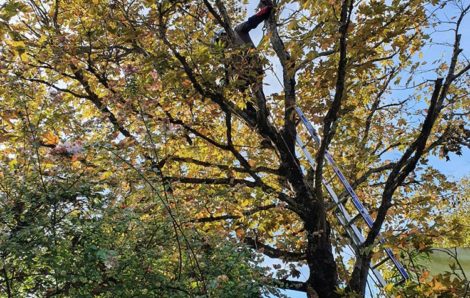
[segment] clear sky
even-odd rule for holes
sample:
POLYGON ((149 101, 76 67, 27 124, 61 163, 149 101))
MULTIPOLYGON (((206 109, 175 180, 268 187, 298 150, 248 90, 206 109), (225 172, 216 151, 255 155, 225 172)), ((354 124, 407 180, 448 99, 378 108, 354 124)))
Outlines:
MULTIPOLYGON (((435 157, 430 157, 430 163, 446 175, 455 180, 459 179, 470 174, 470 150, 465 149, 462 156, 458 156, 454 154, 450 155, 450 161, 446 161, 435 157)), ((449 47, 432 45, 432 48, 426 46, 423 50, 423 54, 425 61, 431 61, 441 57, 449 57, 451 52, 449 47)), ((461 34, 462 32, 461 46, 463 53, 466 57, 470 57, 470 16, 468 16, 462 25, 461 34)), ((272 73, 267 73, 265 92, 268 94, 279 91, 281 87, 272 73)), ((453 32, 445 31, 447 32, 433 33, 433 42, 453 42, 453 32)), ((456 9, 452 6, 447 6, 439 12, 439 17, 442 18, 448 17, 449 19, 456 14, 456 9)), ((255 43, 258 43, 262 36, 262 26, 259 26, 257 29, 251 32, 251 36, 255 43)), ((249 16, 254 12, 259 0, 249 0, 246 8, 249 16)), ((303 298, 307 296, 302 293, 293 291, 286 291, 285 294, 293 298, 303 298)), ((436 75, 433 73, 422 74, 422 79, 435 79, 436 75)), ((304 266, 300 279, 305 280, 308 276, 308 270, 304 266)), ((274 68, 277 72, 279 77, 282 75, 279 64, 274 61, 274 68)), ((267 258, 266 264, 280 263, 275 260, 267 258)))

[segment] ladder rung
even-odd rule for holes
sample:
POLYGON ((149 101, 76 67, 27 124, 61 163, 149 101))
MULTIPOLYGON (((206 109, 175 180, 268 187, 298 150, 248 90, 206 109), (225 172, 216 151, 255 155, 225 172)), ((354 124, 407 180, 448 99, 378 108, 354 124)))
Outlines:
POLYGON ((333 202, 329 207, 327 207, 328 212, 329 211, 333 209, 338 208, 340 204, 344 205, 344 203, 346 203, 349 198, 349 196, 347 196, 343 198, 337 203, 333 202))
POLYGON ((345 227, 346 231, 346 236, 348 236, 349 237, 351 241, 351 245, 357 255, 359 252, 359 248, 362 244, 364 240, 362 235, 358 229, 353 225, 349 226, 347 226, 345 227))
POLYGON ((372 266, 373 270, 374 269, 380 266, 390 259, 388 256, 384 258, 380 261, 372 266))
POLYGON ((403 280, 402 278, 399 282, 395 283, 395 286, 398 286, 402 284, 407 280, 403 278, 403 280))
POLYGON ((331 184, 331 183, 335 178, 336 177, 333 173, 330 178, 325 179, 327 184, 331 184))
POLYGON ((359 213, 355 215, 347 224, 347 226, 351 226, 355 221, 358 221, 356 220, 362 217, 361 213, 359 213))

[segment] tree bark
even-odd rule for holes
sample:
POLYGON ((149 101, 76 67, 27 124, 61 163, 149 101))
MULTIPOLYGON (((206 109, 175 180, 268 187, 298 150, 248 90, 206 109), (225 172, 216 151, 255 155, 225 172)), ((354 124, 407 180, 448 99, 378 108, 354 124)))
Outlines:
POLYGON ((332 247, 330 241, 330 233, 329 224, 324 220, 320 220, 325 217, 318 213, 317 216, 312 216, 312 220, 305 223, 305 228, 307 232, 307 263, 310 271, 310 275, 307 281, 307 295, 309 298, 318 297, 340 297, 336 292, 337 282, 337 267, 332 252, 332 247))

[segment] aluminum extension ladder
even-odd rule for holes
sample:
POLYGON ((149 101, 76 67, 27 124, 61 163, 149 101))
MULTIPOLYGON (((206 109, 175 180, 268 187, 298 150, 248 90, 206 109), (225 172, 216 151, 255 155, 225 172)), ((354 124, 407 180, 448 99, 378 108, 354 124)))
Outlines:
MULTIPOLYGON (((368 211, 361 202, 353 189, 334 161, 330 153, 327 151, 324 156, 350 197, 355 208, 359 213, 352 217, 345 206, 346 200, 340 200, 329 182, 323 179, 322 182, 332 200, 335 207, 335 214, 339 222, 344 228, 351 241, 351 245, 356 255, 360 246, 365 240, 364 236, 354 223, 358 219, 362 218, 370 229, 374 222, 368 211)), ((378 287, 383 287, 387 284, 381 274, 377 269, 385 263, 391 262, 398 272, 402 279, 399 283, 403 282, 410 277, 403 265, 398 260, 390 248, 384 248, 385 258, 370 267, 371 274, 378 287)), ((312 140, 319 146, 320 144, 320 139, 311 123, 305 116, 300 108, 296 107, 295 109, 312 140)), ((296 141, 298 145, 302 150, 310 166, 315 170, 315 161, 298 135, 296 141)), ((379 234, 378 239, 381 244, 386 242, 379 234)))

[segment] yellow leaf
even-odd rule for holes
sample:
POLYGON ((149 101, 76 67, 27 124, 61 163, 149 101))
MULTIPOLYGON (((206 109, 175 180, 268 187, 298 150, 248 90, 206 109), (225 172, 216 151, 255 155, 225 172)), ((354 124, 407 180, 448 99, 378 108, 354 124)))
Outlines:
POLYGON ((27 54, 28 53, 23 52, 25 53, 20 54, 20 59, 24 62, 28 62, 29 58, 27 54))
POLYGON ((13 170, 17 164, 18 163, 17 159, 13 159, 8 163, 10 170, 13 170))
POLYGON ((436 280, 434 281, 433 290, 436 291, 442 291, 447 289, 447 287, 445 286, 440 282, 436 280))
POLYGON ((71 167, 74 169, 79 169, 81 166, 81 162, 77 160, 75 162, 74 160, 71 164, 71 167))
POLYGON ((102 173, 100 177, 101 180, 104 180, 108 178, 112 175, 112 172, 111 171, 107 171, 103 173, 102 173))
POLYGON ((51 132, 47 132, 42 136, 43 140, 43 143, 46 145, 57 145, 59 142, 59 138, 51 132))
POLYGON ((37 40, 39 41, 37 41, 39 45, 43 45, 47 40, 47 35, 41 35, 41 37, 37 40))
POLYGON ((20 49, 24 49, 25 47, 25 43, 22 41, 13 41, 9 43, 15 48, 20 49))
POLYGON ((144 215, 140 216, 140 220, 145 221, 149 219, 150 219, 150 215, 148 214, 142 214, 144 215))

